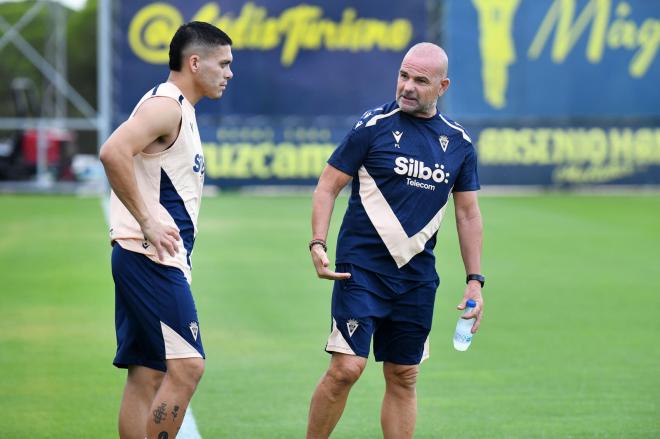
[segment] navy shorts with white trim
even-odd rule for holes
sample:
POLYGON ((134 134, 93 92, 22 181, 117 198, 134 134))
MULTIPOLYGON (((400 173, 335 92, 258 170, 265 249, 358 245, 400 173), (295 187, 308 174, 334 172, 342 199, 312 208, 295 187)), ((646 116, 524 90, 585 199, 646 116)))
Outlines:
POLYGON ((419 364, 424 357, 427 339, 431 328, 435 296, 439 281, 415 281, 396 279, 366 270, 352 264, 337 264, 337 272, 351 272, 351 278, 335 281, 332 299, 332 332, 325 347, 327 352, 338 352, 368 357, 372 336, 375 360, 404 365, 419 364))
POLYGON ((181 269, 156 263, 144 255, 123 249, 119 244, 115 243, 112 252, 112 272, 115 284, 115 321, 117 341, 117 350, 113 365, 123 368, 133 365, 139 365, 166 372, 166 360, 181 358, 205 358, 195 304, 190 287, 181 269))

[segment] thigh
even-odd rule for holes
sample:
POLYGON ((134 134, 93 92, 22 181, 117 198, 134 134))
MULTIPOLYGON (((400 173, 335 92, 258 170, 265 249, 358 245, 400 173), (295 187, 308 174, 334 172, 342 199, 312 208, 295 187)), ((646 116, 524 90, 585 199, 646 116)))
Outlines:
POLYGON ((158 264, 143 255, 124 250, 117 243, 113 251, 112 264, 116 295, 116 324, 118 347, 115 365, 119 367, 126 367, 130 365, 140 365, 163 371, 167 370, 165 359, 176 358, 204 357, 196 311, 190 288, 183 274, 179 269, 158 264))
POLYGON ((384 361, 402 365, 412 365, 419 364, 424 357, 425 351, 428 347, 427 340, 431 329, 436 289, 438 285, 437 281, 423 282, 415 288, 403 294, 397 296, 394 301, 391 314, 380 325, 374 336, 374 354, 377 361, 384 361))
POLYGON ((355 355, 368 358, 373 333, 377 328, 382 318, 389 313, 390 303, 381 297, 373 291, 373 286, 367 282, 356 267, 346 264, 338 264, 337 270, 351 273, 352 277, 348 279, 335 281, 332 298, 332 331, 326 346, 326 351, 355 355))

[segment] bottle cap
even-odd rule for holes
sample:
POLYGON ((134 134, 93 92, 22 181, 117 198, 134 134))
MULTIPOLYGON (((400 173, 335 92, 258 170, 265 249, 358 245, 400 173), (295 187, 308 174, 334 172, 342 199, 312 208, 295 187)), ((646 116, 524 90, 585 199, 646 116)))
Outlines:
POLYGON ((476 307, 476 302, 474 300, 470 299, 469 299, 466 304, 466 307, 472 308, 476 307))

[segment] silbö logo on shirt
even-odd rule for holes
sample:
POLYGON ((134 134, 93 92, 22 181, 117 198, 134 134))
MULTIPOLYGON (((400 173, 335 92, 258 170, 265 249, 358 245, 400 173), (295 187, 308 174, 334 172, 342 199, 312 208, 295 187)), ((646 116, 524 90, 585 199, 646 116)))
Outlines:
POLYGON ((202 174, 203 176, 205 173, 205 163, 204 156, 200 154, 196 154, 194 158, 193 172, 202 174))
POLYGON ((420 182, 414 179, 419 179, 428 181, 431 180, 437 183, 443 183, 448 184, 449 172, 445 171, 444 166, 436 163, 433 168, 427 167, 423 161, 419 161, 414 159, 400 156, 395 159, 395 165, 394 169, 395 173, 403 176, 407 176, 406 181, 407 185, 421 188, 429 190, 435 190, 436 186, 433 184, 420 182))

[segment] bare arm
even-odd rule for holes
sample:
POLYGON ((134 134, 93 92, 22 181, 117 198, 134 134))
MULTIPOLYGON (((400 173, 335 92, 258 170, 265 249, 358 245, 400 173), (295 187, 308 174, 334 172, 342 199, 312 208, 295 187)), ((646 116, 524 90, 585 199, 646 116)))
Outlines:
MULTIPOLYGON (((465 268, 467 274, 481 274, 481 261, 483 234, 483 226, 476 191, 458 192, 453 193, 454 200, 457 229, 461 252, 465 268)), ((473 334, 478 330, 483 314, 483 300, 481 292, 481 284, 477 281, 470 281, 466 287, 462 301, 457 308, 464 310, 467 300, 473 299, 477 304, 473 312, 462 316, 467 319, 477 317, 472 329, 473 334)))
MULTIPOLYGON (((339 193, 346 184, 351 180, 351 176, 327 164, 320 177, 316 188, 313 195, 312 220, 312 238, 326 241, 335 201, 339 193)), ((321 245, 314 245, 311 249, 311 255, 318 277, 328 279, 344 279, 350 277, 350 273, 336 273, 328 268, 329 262, 326 252, 321 245)))
MULTIPOLYGON (((160 224, 153 218, 138 189, 133 162, 133 157, 151 146, 150 152, 156 152, 154 145, 160 139, 171 138, 173 132, 177 132, 181 118, 181 109, 173 99, 162 97, 155 97, 144 102, 135 115, 116 129, 103 145, 100 151, 100 158, 111 186, 117 196, 139 224, 145 237, 153 244, 161 261, 165 251, 174 256, 178 248, 176 241, 180 240, 178 232, 175 228, 160 224)), ((169 146, 163 142, 163 149, 169 146)))

